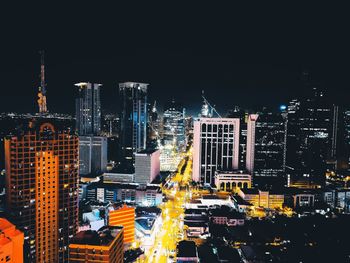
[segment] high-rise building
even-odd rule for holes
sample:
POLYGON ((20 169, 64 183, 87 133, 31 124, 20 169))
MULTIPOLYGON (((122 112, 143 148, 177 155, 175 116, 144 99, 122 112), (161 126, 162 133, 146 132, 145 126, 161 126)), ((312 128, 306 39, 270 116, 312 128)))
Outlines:
POLYGON ((31 122, 16 135, 9 136, 5 141, 6 175, 7 214, 15 225, 23 232, 25 237, 25 261, 30 262, 66 262, 68 258, 68 247, 70 238, 77 232, 78 223, 78 138, 71 129, 65 129, 53 124, 53 120, 36 119, 31 122))
POLYGON ((326 161, 332 157, 332 149, 334 129, 334 118, 333 106, 329 104, 324 93, 315 87, 307 87, 309 92, 302 100, 292 100, 288 108, 287 139, 287 148, 286 163, 287 173, 294 177, 293 180, 299 177, 306 179, 312 184, 323 185, 325 181, 326 161))
POLYGON ((160 173, 160 151, 158 150, 145 150, 135 154, 135 175, 134 179, 135 183, 146 184, 151 183, 160 173))
POLYGON ((76 100, 76 127, 79 135, 99 135, 101 131, 101 111, 100 90, 101 84, 97 84, 86 82, 83 82, 74 84, 79 88, 78 90, 79 94, 76 100))
POLYGON ((186 146, 187 142, 186 143, 185 124, 185 110, 179 105, 172 101, 171 105, 165 111, 163 115, 163 145, 173 145, 175 151, 179 152, 183 152, 186 150, 186 146))
POLYGON ((105 226, 96 231, 88 230, 79 232, 72 240, 69 246, 70 250, 69 262, 74 263, 87 263, 91 262, 108 263, 120 263, 124 262, 124 254, 123 247, 124 249, 123 238, 123 227, 119 226, 105 226))
POLYGON ((281 114, 269 112, 265 110, 259 113, 259 116, 256 122, 255 143, 255 155, 254 172, 254 176, 270 176, 274 177, 283 175, 285 171, 286 143, 286 121, 281 114))
POLYGON ((246 148, 246 170, 251 174, 253 174, 254 170, 255 151, 255 147, 256 127, 256 122, 258 118, 258 114, 250 114, 249 116, 248 114, 247 125, 247 129, 246 148))
POLYGON ((238 118, 240 121, 240 126, 239 147, 239 169, 244 170, 246 170, 247 165, 246 161, 247 153, 247 132, 248 124, 247 126, 249 113, 237 106, 232 110, 231 109, 227 115, 228 118, 238 118))
POLYGON ((80 175, 84 175, 93 174, 97 175, 102 173, 106 171, 107 167, 107 137, 91 136, 79 136, 79 169, 80 175))
POLYGON ((193 158, 193 180, 200 183, 214 184, 215 174, 215 170, 223 170, 221 171, 238 169, 239 163, 239 146, 240 120, 237 118, 200 118, 194 121, 193 158))
POLYGON ((23 262, 23 254, 24 234, 19 230, 15 228, 17 227, 4 218, 0 218, 0 262, 4 262, 21 263, 23 262))
POLYGON ((133 207, 128 207, 125 203, 122 207, 118 207, 115 209, 110 209, 109 214, 109 218, 108 222, 110 226, 123 226, 124 228, 124 244, 129 244, 134 242, 135 236, 135 208, 133 207))
POLYGON ((121 101, 120 106, 121 106, 120 127, 120 140, 121 160, 121 164, 124 169, 133 172, 134 168, 133 166, 134 162, 134 153, 146 149, 147 127, 147 90, 148 84, 132 82, 119 83, 119 92, 121 101))

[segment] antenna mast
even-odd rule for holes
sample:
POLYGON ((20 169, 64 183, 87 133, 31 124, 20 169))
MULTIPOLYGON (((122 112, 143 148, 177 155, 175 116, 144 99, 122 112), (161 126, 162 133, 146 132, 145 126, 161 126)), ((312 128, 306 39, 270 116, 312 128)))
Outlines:
POLYGON ((41 59, 41 64, 40 81, 40 85, 38 93, 38 100, 37 100, 39 108, 39 113, 47 113, 46 93, 45 72, 44 53, 44 52, 45 51, 40 51, 41 59))

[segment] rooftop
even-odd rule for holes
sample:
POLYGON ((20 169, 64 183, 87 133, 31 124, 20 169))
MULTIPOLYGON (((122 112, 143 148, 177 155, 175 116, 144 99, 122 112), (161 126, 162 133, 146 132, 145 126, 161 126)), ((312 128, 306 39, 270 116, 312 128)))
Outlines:
POLYGON ((140 225, 143 229, 147 230, 151 230, 153 226, 156 219, 156 217, 154 216, 142 216, 144 217, 137 218, 136 217, 135 222, 140 225))
POLYGON ((151 154, 160 150, 156 149, 146 149, 141 151, 140 151, 136 153, 136 155, 139 154, 151 154))
POLYGON ((123 227, 121 226, 105 226, 103 227, 97 231, 88 230, 77 233, 70 243, 73 244, 89 245, 98 246, 109 246, 123 229, 123 227))
POLYGON ((196 246, 194 241, 189 241, 183 240, 185 241, 180 241, 177 246, 178 253, 177 251, 177 257, 197 257, 197 255, 196 246))

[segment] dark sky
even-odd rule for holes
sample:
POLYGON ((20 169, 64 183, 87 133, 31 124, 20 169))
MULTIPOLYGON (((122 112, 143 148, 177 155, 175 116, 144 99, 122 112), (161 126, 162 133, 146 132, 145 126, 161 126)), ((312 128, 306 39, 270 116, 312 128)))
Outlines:
POLYGON ((43 48, 46 53, 46 74, 49 111, 72 113, 74 108, 74 83, 82 81, 98 82, 103 84, 102 103, 105 110, 114 111, 117 106, 117 82, 136 81, 150 83, 150 101, 156 100, 163 104, 174 98, 190 109, 199 110, 201 102, 201 90, 205 91, 206 97, 222 111, 236 104, 249 109, 264 105, 275 108, 302 93, 300 79, 301 70, 308 69, 314 81, 327 90, 333 102, 346 104, 349 96, 349 59, 346 15, 340 12, 341 8, 333 8, 326 6, 320 10, 312 6, 280 7, 279 12, 264 6, 268 11, 259 8, 242 10, 227 6, 188 6, 184 7, 164 6, 113 7, 96 5, 44 6, 28 4, 20 6, 3 6, 1 17, 2 24, 0 58, 1 94, 0 111, 17 111, 21 112, 36 111, 36 93, 39 82, 40 59, 38 51, 43 48))

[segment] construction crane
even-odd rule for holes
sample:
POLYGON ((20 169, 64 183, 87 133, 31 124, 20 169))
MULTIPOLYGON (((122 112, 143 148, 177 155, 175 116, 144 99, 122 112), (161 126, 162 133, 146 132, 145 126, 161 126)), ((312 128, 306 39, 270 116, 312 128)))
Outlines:
POLYGON ((37 99, 39 109, 39 113, 43 114, 46 113, 47 113, 47 107, 46 92, 45 73, 44 55, 44 51, 40 51, 41 59, 41 63, 40 80, 40 84, 38 92, 38 101, 37 99))
POLYGON ((209 102, 205 97, 204 95, 204 91, 202 89, 202 97, 205 104, 206 105, 211 108, 211 114, 210 114, 212 118, 213 113, 212 115, 212 112, 214 112, 219 116, 217 117, 222 118, 220 114, 219 114, 215 108, 215 106, 212 106, 209 102))

